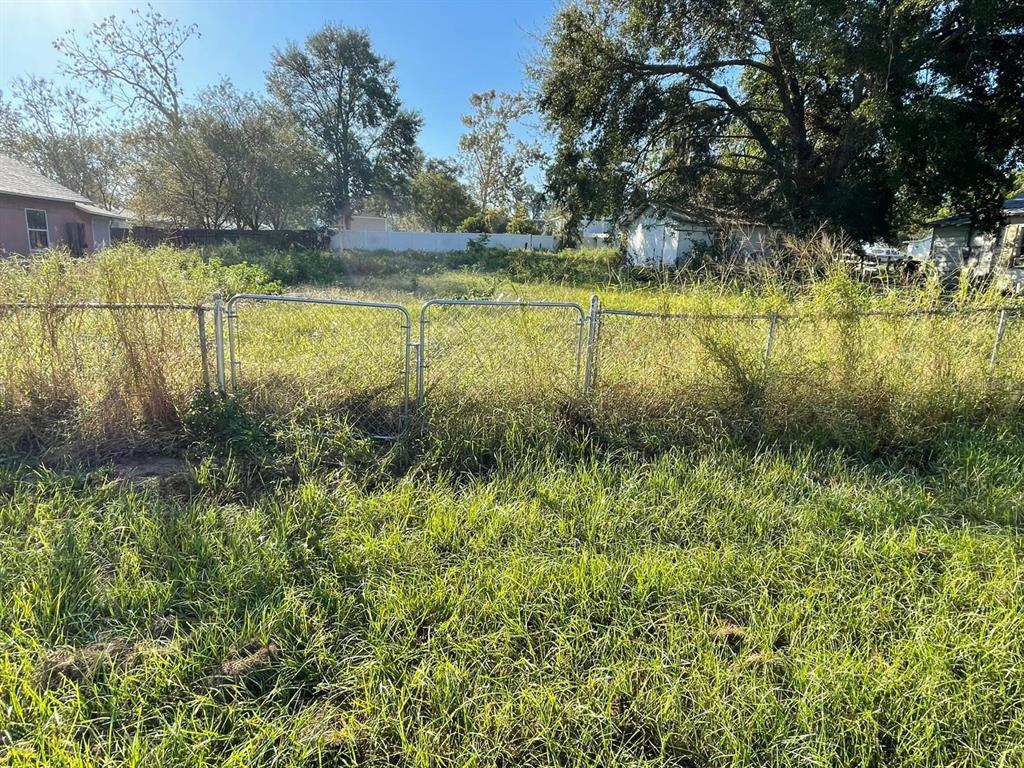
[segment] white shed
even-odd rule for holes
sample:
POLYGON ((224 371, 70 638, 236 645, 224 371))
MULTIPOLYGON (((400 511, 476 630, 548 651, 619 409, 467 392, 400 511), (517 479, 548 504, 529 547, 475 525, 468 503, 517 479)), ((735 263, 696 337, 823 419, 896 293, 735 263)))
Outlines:
POLYGON ((718 257, 731 262, 754 261, 771 252, 776 234, 764 224, 734 220, 719 224, 695 215, 651 205, 625 224, 624 229, 627 236, 627 260, 631 265, 656 268, 684 266, 692 260, 698 251, 715 245, 718 257))
POLYGON ((693 255, 694 251, 711 245, 713 240, 712 229, 708 224, 686 214, 671 210, 649 206, 630 221, 626 227, 627 239, 626 253, 628 264, 650 268, 673 267, 686 264, 693 255))

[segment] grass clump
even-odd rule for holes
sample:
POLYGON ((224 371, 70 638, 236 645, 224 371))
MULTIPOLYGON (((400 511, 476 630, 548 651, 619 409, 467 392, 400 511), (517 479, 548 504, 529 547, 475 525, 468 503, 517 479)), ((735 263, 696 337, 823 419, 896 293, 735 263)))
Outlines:
MULTIPOLYGON (((195 308, 210 301, 213 292, 273 292, 281 290, 260 268, 245 264, 226 266, 217 261, 205 262, 194 252, 164 247, 145 249, 130 243, 107 249, 92 259, 75 259, 60 251, 23 265, 12 262, 0 263, 0 446, 0 454, 46 451, 55 454, 106 454, 174 443, 183 412, 211 374, 212 358, 201 356, 199 318, 195 308), (76 306, 89 303, 182 305, 174 308, 87 309, 76 306)), ((205 342, 212 349, 213 318, 206 318, 205 342)))

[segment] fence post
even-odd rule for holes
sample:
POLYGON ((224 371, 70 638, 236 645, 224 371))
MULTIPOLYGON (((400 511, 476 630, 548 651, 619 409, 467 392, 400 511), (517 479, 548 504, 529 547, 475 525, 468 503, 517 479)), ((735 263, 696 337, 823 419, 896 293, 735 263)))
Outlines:
POLYGON ((419 321, 419 339, 416 345, 416 405, 417 409, 422 408, 424 399, 425 389, 425 371, 426 363, 425 359, 426 339, 426 326, 428 322, 427 315, 429 301, 420 308, 419 321))
POLYGON ((204 389, 209 392, 211 384, 209 366, 209 353, 207 340, 205 315, 206 309, 202 306, 198 306, 196 309, 198 334, 204 389))
POLYGON ((765 347, 764 358, 765 369, 767 369, 771 356, 773 350, 779 318, 778 314, 772 314, 765 347))
POLYGON ((218 292, 214 294, 213 301, 214 325, 214 334, 216 370, 218 389, 221 394, 225 394, 227 389, 226 382, 225 357, 224 330, 224 324, 223 320, 224 308, 222 295, 218 292))
POLYGON ((989 377, 994 376, 999 352, 1004 335, 1007 321, 1008 312, 1005 308, 1000 310, 997 328, 989 364, 989 377))
POLYGON ((598 350, 597 344, 599 336, 600 308, 600 301, 598 295, 592 295, 590 303, 587 344, 585 363, 584 384, 584 394, 586 398, 592 395, 596 385, 598 350))

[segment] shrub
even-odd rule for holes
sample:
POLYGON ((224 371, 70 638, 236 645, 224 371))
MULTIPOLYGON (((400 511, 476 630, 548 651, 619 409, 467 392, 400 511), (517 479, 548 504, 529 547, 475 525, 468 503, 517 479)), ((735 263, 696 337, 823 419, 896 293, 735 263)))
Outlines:
POLYGON ((491 209, 484 213, 478 213, 468 217, 459 225, 458 231, 472 233, 502 233, 507 232, 508 216, 500 211, 491 209))
POLYGON ((508 221, 506 228, 506 233, 515 234, 539 235, 540 231, 532 221, 523 214, 518 213, 508 221))
POLYGON ((267 247, 258 243, 244 241, 206 248, 203 252, 205 258, 211 262, 218 261, 227 265, 249 264, 257 266, 265 271, 270 279, 284 285, 314 284, 321 285, 334 283, 345 274, 344 262, 338 255, 329 251, 294 247, 286 250, 267 247))

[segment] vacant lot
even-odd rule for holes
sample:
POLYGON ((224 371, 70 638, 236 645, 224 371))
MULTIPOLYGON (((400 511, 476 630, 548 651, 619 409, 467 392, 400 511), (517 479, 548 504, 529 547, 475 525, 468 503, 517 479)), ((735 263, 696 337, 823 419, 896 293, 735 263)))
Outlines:
MULTIPOLYGON (((607 253, 577 258, 486 254, 474 265, 404 256, 341 261, 273 254, 254 266, 203 261, 195 254, 121 248, 96 261, 5 267, 5 298, 43 307, 3 314, 0 414, 10 460, 0 472, 0 764, 18 766, 169 765, 723 765, 1006 766, 1024 763, 1024 590, 1019 529, 1024 493, 1024 442, 1020 430, 1020 334, 1010 325, 996 372, 990 366, 993 315, 971 313, 1003 300, 983 293, 942 296, 927 285, 899 292, 867 288, 836 272, 798 288, 714 283, 653 284, 617 269, 607 253), (416 302, 433 294, 582 299, 595 289, 609 306, 768 312, 826 319, 780 331, 770 369, 764 366, 761 325, 682 325, 658 318, 604 326, 604 362, 592 403, 552 389, 537 351, 559 336, 542 324, 489 319, 494 349, 525 365, 461 367, 453 354, 435 357, 431 409, 397 445, 374 444, 351 427, 352 391, 373 391, 364 377, 388 368, 352 325, 308 311, 239 314, 243 389, 238 400, 203 395, 194 310, 214 292, 278 291, 294 280, 309 289, 416 302), (184 311, 74 312, 60 306, 80 300, 183 303, 184 311), (957 315, 879 322, 853 317, 854 310, 955 307, 957 315), (335 282, 311 288, 305 270, 335 282), (462 380, 442 372, 489 370, 462 380)), ((444 352, 467 342, 466 318, 440 323, 429 338, 444 352)))

